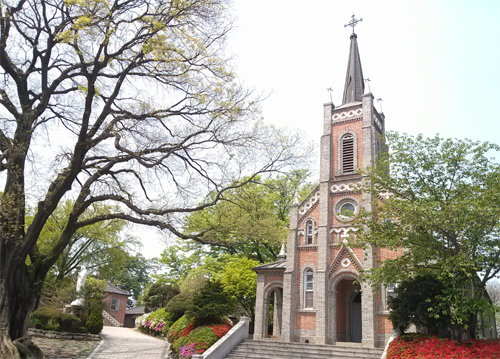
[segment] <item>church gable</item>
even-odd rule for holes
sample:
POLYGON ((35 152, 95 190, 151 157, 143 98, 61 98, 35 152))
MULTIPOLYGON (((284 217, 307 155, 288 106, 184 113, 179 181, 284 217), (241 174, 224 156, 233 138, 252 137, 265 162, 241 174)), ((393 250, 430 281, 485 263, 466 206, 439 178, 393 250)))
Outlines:
POLYGON ((333 261, 328 271, 330 277, 335 273, 341 271, 351 271, 360 272, 363 268, 361 263, 355 254, 349 247, 343 246, 342 248, 333 261))

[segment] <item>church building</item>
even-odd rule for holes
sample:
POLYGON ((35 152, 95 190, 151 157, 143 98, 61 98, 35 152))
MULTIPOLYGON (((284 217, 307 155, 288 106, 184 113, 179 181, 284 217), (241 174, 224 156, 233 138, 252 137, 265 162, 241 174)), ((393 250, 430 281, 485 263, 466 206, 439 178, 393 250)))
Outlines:
POLYGON ((358 280, 361 270, 375 267, 378 261, 394 256, 394 252, 381 248, 350 248, 344 238, 355 235, 357 228, 350 224, 351 216, 363 208, 371 211, 373 200, 372 195, 361 191, 362 176, 358 170, 371 166, 380 151, 386 150, 382 141, 385 129, 385 117, 374 108, 374 96, 365 87, 356 35, 353 30, 350 40, 350 50, 342 104, 336 108, 331 102, 324 105, 323 131, 320 147, 320 185, 300 203, 296 201, 291 208, 289 233, 287 238, 286 255, 283 249, 276 262, 255 267, 258 276, 257 283, 254 340, 272 337, 279 341, 325 344, 334 344, 338 342, 357 342, 366 347, 382 347, 392 332, 392 325, 388 318, 387 297, 390 293, 390 288, 375 289, 358 280), (268 330, 271 314, 273 323, 272 332, 268 330))

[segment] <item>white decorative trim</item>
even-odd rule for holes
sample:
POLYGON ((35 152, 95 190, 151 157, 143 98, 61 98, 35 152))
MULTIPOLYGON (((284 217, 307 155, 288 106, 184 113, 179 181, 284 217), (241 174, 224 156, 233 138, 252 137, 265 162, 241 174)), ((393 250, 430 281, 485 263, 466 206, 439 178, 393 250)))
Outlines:
POLYGON ((334 233, 340 234, 340 238, 344 238, 344 241, 347 241, 347 239, 350 235, 349 232, 356 232, 360 229, 359 228, 353 227, 343 227, 339 228, 331 228, 330 233, 336 232, 334 233))
POLYGON ((387 199, 393 196, 394 194, 390 192, 386 191, 384 192, 380 192, 378 195, 379 198, 382 199, 387 199))
POLYGON ((303 215, 304 214, 317 202, 318 202, 320 196, 320 192, 318 190, 314 195, 310 196, 310 197, 299 209, 299 214, 303 215))
POLYGON ((332 185, 330 189, 332 193, 350 192, 359 190, 363 187, 361 182, 352 182, 354 183, 349 183, 336 185, 332 185))
POLYGON ((354 117, 362 115, 363 111, 362 108, 358 108, 358 109, 346 111, 338 113, 333 114, 332 116, 332 120, 336 121, 337 120, 343 120, 352 117, 354 117))

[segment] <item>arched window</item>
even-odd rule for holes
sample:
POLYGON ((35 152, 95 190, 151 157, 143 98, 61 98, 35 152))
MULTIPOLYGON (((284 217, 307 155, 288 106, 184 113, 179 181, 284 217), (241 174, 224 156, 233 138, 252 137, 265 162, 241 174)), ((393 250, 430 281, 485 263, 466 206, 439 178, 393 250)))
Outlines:
POLYGON ((306 223, 306 244, 312 244, 313 242, 313 222, 310 220, 309 219, 306 223))
POLYGON ((313 308, 313 303, 314 283, 314 277, 313 270, 311 269, 307 269, 304 274, 304 308, 313 308))
POLYGON ((354 172, 355 168, 355 157, 354 138, 352 134, 347 134, 341 138, 341 147, 342 159, 341 157, 342 165, 342 173, 347 173, 354 172))

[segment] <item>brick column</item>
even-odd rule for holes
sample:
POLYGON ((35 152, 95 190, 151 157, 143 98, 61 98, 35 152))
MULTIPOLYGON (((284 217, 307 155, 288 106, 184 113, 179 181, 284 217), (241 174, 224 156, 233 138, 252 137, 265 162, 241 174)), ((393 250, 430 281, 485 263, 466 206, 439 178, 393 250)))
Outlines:
POLYGON ((265 323, 264 323, 265 309, 266 311, 265 304, 264 291, 265 279, 265 275, 260 273, 259 273, 257 277, 256 299, 255 314, 254 331, 253 338, 256 340, 262 339, 265 333, 264 328, 264 324, 267 330, 267 319, 265 323))
POLYGON ((296 203, 290 207, 290 229, 287 236, 287 244, 286 267, 283 277, 282 319, 281 332, 281 341, 289 342, 290 341, 294 341, 294 333, 296 309, 296 300, 295 296, 296 284, 296 267, 295 269, 296 261, 297 229, 298 221, 298 208, 296 203))
POLYGON ((331 133, 331 118, 334 107, 332 103, 324 105, 324 133, 321 138, 320 157, 319 215, 318 236, 318 261, 315 276, 314 299, 314 308, 316 312, 316 324, 315 342, 321 344, 327 343, 329 322, 328 313, 328 281, 327 270, 329 262, 329 252, 330 205, 329 186, 331 178, 332 156, 331 133))
POLYGON ((273 324, 273 336, 277 337, 281 336, 282 314, 282 290, 281 292, 279 288, 274 291, 274 303, 273 324))

